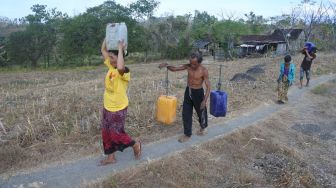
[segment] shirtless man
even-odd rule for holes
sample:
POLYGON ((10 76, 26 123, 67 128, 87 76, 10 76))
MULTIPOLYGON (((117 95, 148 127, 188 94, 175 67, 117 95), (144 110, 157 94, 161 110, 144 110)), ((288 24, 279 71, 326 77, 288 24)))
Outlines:
POLYGON ((177 71, 181 71, 188 70, 188 76, 187 85, 184 96, 183 109, 182 115, 183 117, 184 135, 180 137, 178 141, 182 143, 188 141, 192 134, 192 123, 193 107, 196 111, 199 119, 200 126, 200 130, 196 133, 199 135, 205 135, 205 129, 208 125, 208 121, 206 105, 209 97, 210 91, 210 83, 208 74, 208 70, 203 66, 201 65, 202 57, 198 54, 194 53, 190 55, 189 64, 185 64, 180 66, 170 66, 166 63, 159 64, 159 68, 167 67, 167 69, 173 72, 177 71), (206 88, 206 92, 204 96, 203 82, 205 84, 206 88))

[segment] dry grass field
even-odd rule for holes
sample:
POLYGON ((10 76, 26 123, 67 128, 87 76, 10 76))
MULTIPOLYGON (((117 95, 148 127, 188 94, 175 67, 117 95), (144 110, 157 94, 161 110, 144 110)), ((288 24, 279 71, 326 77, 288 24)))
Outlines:
MULTIPOLYGON (((104 77, 107 71, 104 66, 92 69, 86 69, 80 68, 72 70, 40 71, 0 73, 0 170, 1 174, 52 163, 74 160, 80 157, 101 154, 101 140, 99 131, 104 87, 104 77)), ((165 71, 157 68, 159 62, 147 64, 135 64, 129 65, 132 75, 128 93, 130 101, 128 113, 126 129, 134 137, 139 138, 145 143, 153 142, 163 138, 182 133, 181 114, 181 105, 186 84, 186 72, 169 73, 169 94, 178 97, 177 121, 173 125, 169 126, 158 124, 155 120, 155 106, 158 96, 165 93, 165 71)), ((209 70, 211 82, 214 90, 218 79, 218 64, 223 64, 223 89, 229 94, 228 103, 229 115, 224 118, 214 118, 210 116, 210 125, 220 121, 226 121, 265 102, 276 101, 276 80, 278 75, 279 63, 282 57, 270 58, 261 58, 239 59, 233 61, 221 62, 214 62, 209 58, 205 58, 204 64, 209 70), (257 80, 253 81, 228 81, 237 73, 245 73, 251 68, 261 68, 265 73, 249 74, 257 80)), ((335 54, 327 54, 319 53, 312 70, 314 76, 336 72, 335 54)), ((293 56, 294 62, 297 66, 297 74, 302 55, 293 56)), ((187 63, 187 59, 183 61, 168 61, 172 64, 178 64, 187 63)), ((200 152, 199 158, 208 154, 200 152)), ((251 175, 245 171, 246 179, 251 175)), ((196 173, 194 178, 200 177, 196 173)), ((199 126, 195 122, 195 127, 199 126)))
POLYGON ((322 187, 331 188, 336 186, 336 115, 336 79, 313 89, 311 93, 305 94, 299 105, 285 108, 265 120, 245 129, 240 129, 229 135, 209 142, 174 155, 121 172, 104 181, 82 186, 87 188, 110 187, 126 187, 130 188, 141 187, 151 188, 162 187, 186 188, 213 187, 292 187, 318 188, 322 187))

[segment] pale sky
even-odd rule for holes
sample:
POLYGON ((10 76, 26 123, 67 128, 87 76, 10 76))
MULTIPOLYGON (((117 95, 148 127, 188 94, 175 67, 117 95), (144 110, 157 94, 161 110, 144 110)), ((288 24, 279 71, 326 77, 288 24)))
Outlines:
MULTIPOLYGON (((167 14, 182 15, 189 13, 194 13, 194 10, 205 11, 209 14, 221 18, 221 14, 225 16, 232 15, 237 18, 242 18, 244 14, 252 11, 257 15, 261 15, 266 18, 272 16, 282 15, 284 13, 290 13, 291 8, 299 4, 301 0, 157 0, 161 3, 156 11, 155 10, 154 16, 163 16, 167 14)), ((47 5, 47 9, 56 8, 58 10, 71 16, 77 15, 84 12, 88 8, 102 4, 106 0, 0 0, 0 15, 11 19, 24 17, 32 13, 30 7, 35 4, 47 5)), ((137 0, 115 0, 116 2, 125 6, 137 0)), ((321 0, 326 3, 330 1, 336 3, 336 0, 321 0)))

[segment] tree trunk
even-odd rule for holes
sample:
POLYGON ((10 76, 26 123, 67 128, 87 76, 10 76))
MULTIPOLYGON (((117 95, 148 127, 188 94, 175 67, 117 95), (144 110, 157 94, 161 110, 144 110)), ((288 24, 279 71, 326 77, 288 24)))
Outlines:
POLYGON ((148 53, 147 49, 145 52, 144 64, 145 63, 147 63, 148 53))
POLYGON ((36 68, 38 63, 39 62, 35 59, 33 59, 32 61, 31 59, 31 64, 32 68, 36 68))

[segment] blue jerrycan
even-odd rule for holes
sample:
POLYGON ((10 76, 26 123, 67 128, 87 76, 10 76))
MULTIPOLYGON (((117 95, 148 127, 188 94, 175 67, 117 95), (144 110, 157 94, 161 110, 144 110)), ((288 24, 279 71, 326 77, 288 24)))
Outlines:
POLYGON ((216 117, 225 117, 227 112, 227 94, 225 91, 221 91, 221 73, 222 65, 220 65, 219 80, 218 84, 217 85, 217 90, 212 90, 210 94, 210 114, 216 117))

